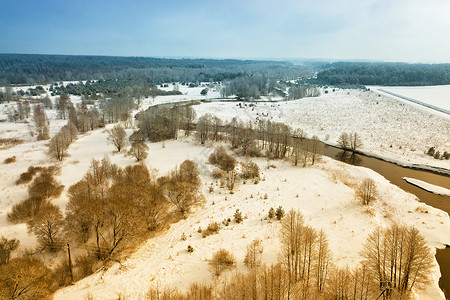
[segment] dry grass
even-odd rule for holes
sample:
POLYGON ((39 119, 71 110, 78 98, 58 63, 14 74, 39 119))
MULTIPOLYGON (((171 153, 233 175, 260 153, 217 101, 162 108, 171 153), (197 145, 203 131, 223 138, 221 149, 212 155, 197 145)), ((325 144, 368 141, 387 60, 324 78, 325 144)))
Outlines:
POLYGON ((428 214, 429 213, 428 209, 424 206, 420 205, 421 206, 417 206, 415 210, 418 212, 424 213, 428 214))
POLYGON ((365 213, 371 216, 371 217, 375 217, 375 213, 374 209, 370 207, 366 207, 365 211, 364 209, 364 213, 365 213))
POLYGON ((355 177, 351 175, 347 172, 343 170, 335 169, 326 169, 324 168, 328 173, 334 183, 336 183, 340 182, 349 187, 350 188, 355 190, 357 187, 359 182, 358 178, 355 177))
POLYGON ((6 150, 16 146, 23 143, 23 140, 18 139, 14 138, 10 138, 4 139, 5 138, 0 138, 0 150, 6 150))

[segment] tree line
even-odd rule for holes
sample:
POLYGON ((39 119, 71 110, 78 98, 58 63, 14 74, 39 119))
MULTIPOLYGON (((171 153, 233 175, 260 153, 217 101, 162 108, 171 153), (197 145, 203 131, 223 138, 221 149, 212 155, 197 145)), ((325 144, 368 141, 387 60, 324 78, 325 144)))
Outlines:
POLYGON ((287 62, 267 61, 237 60, 227 59, 223 60, 203 59, 171 59, 144 57, 85 56, 52 55, 14 54, 0 54, 0 85, 15 84, 32 84, 65 81, 143 78, 150 80, 152 84, 158 84, 166 82, 217 82, 234 78, 243 74, 265 73, 270 75, 296 77, 304 73, 303 68, 287 62))
POLYGON ((301 162, 304 166, 308 163, 314 164, 320 154, 321 144, 316 135, 308 140, 306 133, 300 129, 294 130, 288 125, 263 119, 258 121, 245 123, 235 118, 226 123, 216 116, 208 114, 201 116, 194 125, 196 115, 191 105, 168 107, 151 107, 144 112, 140 112, 136 117, 138 130, 135 134, 154 142, 170 139, 177 139, 179 130, 183 130, 185 135, 190 135, 195 129, 195 136, 202 145, 209 141, 226 141, 230 143, 231 147, 237 154, 245 156, 265 156, 276 159, 282 159, 286 157, 291 157, 296 166, 301 162))
POLYGON ((418 64, 396 63, 344 63, 335 63, 323 66, 323 70, 317 73, 317 79, 312 81, 320 84, 331 85, 378 85, 397 86, 395 85, 410 86, 439 85, 450 84, 450 64, 418 64))

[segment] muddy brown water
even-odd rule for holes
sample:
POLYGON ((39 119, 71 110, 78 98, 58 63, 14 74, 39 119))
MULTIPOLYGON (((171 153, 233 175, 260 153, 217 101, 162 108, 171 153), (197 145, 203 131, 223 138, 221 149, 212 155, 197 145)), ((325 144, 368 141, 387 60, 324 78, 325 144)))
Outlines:
MULTIPOLYGON (((348 152, 345 152, 338 148, 330 146, 324 144, 322 154, 331 158, 345 162, 354 165, 370 168, 383 176, 393 184, 408 192, 412 193, 418 197, 420 201, 446 212, 450 215, 450 196, 443 196, 431 193, 406 182, 402 177, 408 177, 418 179, 436 185, 450 189, 450 176, 437 174, 432 172, 404 167, 375 158, 356 154, 352 155, 348 152)), ((450 247, 437 250, 436 257, 440 267, 441 275, 439 282, 439 286, 444 292, 446 299, 450 299, 450 247)))

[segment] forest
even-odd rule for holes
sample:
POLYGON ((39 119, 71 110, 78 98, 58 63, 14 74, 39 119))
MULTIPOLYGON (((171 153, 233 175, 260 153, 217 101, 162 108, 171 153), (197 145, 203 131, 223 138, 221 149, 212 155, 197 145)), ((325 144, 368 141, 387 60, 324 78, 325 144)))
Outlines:
POLYGON ((204 59, 174 59, 143 57, 84 56, 15 54, 0 54, 0 85, 15 84, 38 84, 61 81, 95 80, 143 78, 152 85, 167 82, 194 82, 221 81, 235 78, 244 74, 265 74, 272 77, 297 77, 302 73, 304 68, 285 62, 226 59, 222 60, 204 59))
POLYGON ((344 86, 353 85, 375 85, 398 86, 414 86, 443 85, 450 84, 450 64, 418 64, 396 63, 354 63, 339 62, 321 66, 322 70, 317 75, 316 83, 320 84, 344 86))
MULTIPOLYGON (((91 90, 103 90, 116 92, 119 87, 138 85, 154 86, 162 83, 173 82, 187 83, 194 82, 230 82, 229 88, 226 93, 240 93, 243 86, 250 85, 250 91, 244 94, 254 98, 268 90, 273 91, 277 81, 300 80, 305 83, 346 87, 352 87, 366 85, 382 85, 391 86, 395 85, 414 86, 437 85, 450 84, 450 64, 418 64, 374 62, 338 62, 330 63, 324 62, 295 64, 284 61, 268 61, 225 59, 175 59, 144 57, 84 56, 59 55, 13 54, 0 54, 0 85, 4 86, 20 84, 41 84, 53 82, 89 80, 101 82, 95 86, 91 85, 91 90), (260 83, 263 76, 267 85, 262 88, 260 83), (247 81, 239 80, 243 78, 247 81)), ((73 94, 87 94, 87 91, 74 90, 73 94)), ((63 91, 68 94, 72 91, 63 91)))

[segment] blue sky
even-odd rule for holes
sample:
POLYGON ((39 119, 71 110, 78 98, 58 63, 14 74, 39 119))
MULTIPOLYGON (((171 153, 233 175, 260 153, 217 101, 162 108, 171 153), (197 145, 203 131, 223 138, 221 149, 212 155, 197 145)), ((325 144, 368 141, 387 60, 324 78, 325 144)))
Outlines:
POLYGON ((121 0, 98 1, 72 0, 0 0, 0 53, 31 53, 179 57, 234 58, 307 58, 364 59, 417 62, 450 62, 450 0, 240 0, 205 1, 199 0, 169 0, 165 1, 121 0))

